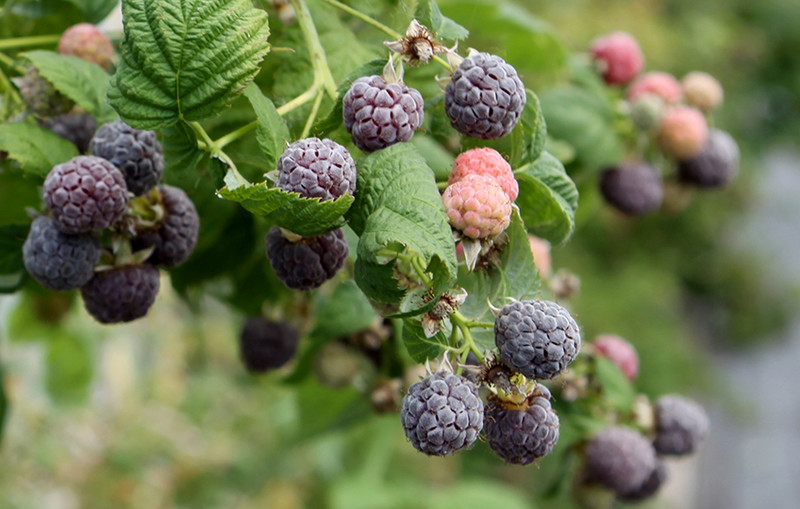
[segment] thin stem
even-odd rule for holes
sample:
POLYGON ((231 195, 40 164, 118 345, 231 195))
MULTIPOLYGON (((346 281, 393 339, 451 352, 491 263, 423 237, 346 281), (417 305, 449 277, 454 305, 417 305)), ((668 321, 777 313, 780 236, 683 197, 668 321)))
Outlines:
POLYGON ((298 22, 306 40, 310 54, 315 77, 314 78, 315 83, 320 82, 329 96, 334 100, 338 97, 336 84, 328 65, 324 49, 321 43, 309 10, 304 0, 290 0, 296 14, 298 22))
POLYGON ((301 94, 285 104, 277 108, 279 115, 283 116, 303 105, 315 98, 319 87, 319 84, 315 82, 311 87, 301 94))
POLYGON ((395 39, 401 39, 403 35, 387 26, 372 18, 336 0, 323 0, 327 3, 351 15, 376 28, 382 31, 395 39))
POLYGON ((464 340, 464 348, 468 351, 472 351, 482 364, 484 360, 484 357, 473 337, 470 328, 476 325, 474 324, 481 323, 467 318, 459 311, 454 311, 450 316, 450 321, 454 328, 458 328, 464 340))
POLYGON ((432 279, 429 274, 425 270, 425 268, 422 264, 421 260, 419 256, 414 256, 410 259, 412 266, 427 288, 430 289, 433 287, 433 283, 432 279))
POLYGON ((303 130, 301 134, 301 138, 307 138, 319 110, 320 105, 324 94, 322 90, 320 90, 317 95, 317 96, 303 130))
POLYGON ((33 36, 5 39, 0 41, 0 50, 22 47, 44 45, 58 43, 62 35, 42 35, 40 36, 33 36))
POLYGON ((238 171, 235 164, 231 159, 210 137, 203 127, 196 121, 187 123, 199 138, 201 142, 205 144, 205 147, 199 144, 197 145, 200 147, 223 160, 235 178, 239 185, 248 185, 249 183, 238 171))
POLYGON ((214 142, 217 147, 221 149, 223 148, 232 142, 251 132, 257 128, 259 124, 258 121, 253 121, 231 132, 226 135, 219 138, 214 142))

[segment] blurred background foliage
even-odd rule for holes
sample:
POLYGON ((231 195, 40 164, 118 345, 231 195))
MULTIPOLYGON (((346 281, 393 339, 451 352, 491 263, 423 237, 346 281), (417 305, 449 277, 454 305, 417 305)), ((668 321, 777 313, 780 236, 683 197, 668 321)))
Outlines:
MULTIPOLYGON (((576 231, 569 243, 553 250, 554 265, 580 276, 581 290, 570 302, 587 339, 604 332, 622 334, 639 348, 642 366, 636 389, 651 396, 674 391, 715 391, 713 374, 704 369, 708 348, 741 348, 761 341, 787 325, 799 290, 781 277, 757 249, 730 241, 753 207, 765 156, 772 148, 796 144, 800 130, 799 3, 794 0, 574 0, 567 2, 492 0, 440 0, 442 12, 473 32, 465 45, 500 54, 518 68, 526 84, 540 95, 551 133, 550 148, 564 159, 581 192, 576 231), (673 189, 663 212, 645 219, 627 220, 605 206, 597 191, 597 170, 624 155, 624 141, 613 136, 614 100, 598 92, 584 53, 594 37, 616 30, 627 30, 641 41, 649 70, 665 70, 679 77, 692 70, 706 70, 724 83, 726 99, 714 122, 734 134, 743 151, 739 180, 725 192, 688 194, 673 189)), ((244 315, 259 312, 262 302, 286 302, 252 232, 266 229, 232 203, 215 199, 210 181, 174 170, 167 179, 191 189, 192 197, 210 218, 196 254, 187 265, 173 272, 172 285, 186 300, 164 291, 147 319, 131 325, 104 328, 93 323, 71 296, 46 294, 30 283, 19 296, 0 302, 4 326, 0 351, 10 405, 0 459, 0 508, 190 507, 469 508, 494 504, 506 507, 570 507, 564 489, 574 464, 563 460, 563 449, 528 469, 503 466, 482 442, 472 452, 446 459, 424 457, 406 444, 396 414, 377 415, 357 380, 347 389, 329 390, 311 377, 293 385, 282 383, 284 372, 259 378, 248 376, 237 359, 236 337, 244 315), (231 281, 214 282, 222 273, 233 273, 231 281)), ((56 33, 79 21, 103 19, 116 2, 105 0, 7 0, 0 8, 0 38, 56 33)), ((383 34, 314 0, 309 2, 338 81, 358 65, 382 54, 383 34)), ((280 100, 291 98, 308 85, 291 72, 296 54, 280 52, 268 55, 258 83, 280 100)), ((24 221, 24 206, 39 206, 37 193, 15 192, 26 177, 0 173, 0 223, 24 221)), ((415 1, 352 0, 347 4, 386 21, 402 33, 415 1)), ((253 139, 242 139, 229 147, 248 179, 263 172, 253 139)), ((246 119, 247 104, 242 102, 208 125, 212 136, 225 133, 246 119)), ((296 29, 282 26, 268 1, 259 1, 270 12, 274 46, 294 47, 299 41, 296 29)), ((410 71, 410 79, 431 88, 433 69, 410 71)), ((304 299, 292 303, 300 309, 316 305, 304 299)), ((0 423, 4 415, 4 399, 0 398, 0 423)))

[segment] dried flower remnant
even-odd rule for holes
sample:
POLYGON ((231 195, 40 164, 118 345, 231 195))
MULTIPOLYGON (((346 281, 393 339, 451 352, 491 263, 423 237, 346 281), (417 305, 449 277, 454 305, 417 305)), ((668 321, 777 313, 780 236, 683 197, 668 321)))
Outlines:
POLYGON ((404 56, 407 62, 413 65, 419 63, 426 63, 435 55, 447 53, 448 49, 437 41, 435 39, 435 35, 415 19, 411 21, 404 37, 399 40, 384 43, 389 49, 404 56))

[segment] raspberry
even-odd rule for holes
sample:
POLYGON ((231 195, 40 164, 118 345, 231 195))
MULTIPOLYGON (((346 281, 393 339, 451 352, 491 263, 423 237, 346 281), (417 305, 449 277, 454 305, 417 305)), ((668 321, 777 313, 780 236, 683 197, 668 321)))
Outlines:
POLYGON ((180 265, 193 251, 198 238, 199 226, 199 217, 193 202, 181 188, 161 184, 158 188, 164 213, 164 219, 152 229, 148 229, 137 232, 137 236, 132 241, 132 246, 136 251, 152 246, 156 246, 147 261, 152 264, 167 267, 174 267, 180 265))
POLYGON ((511 202, 515 201, 519 192, 519 187, 510 165, 499 152, 491 148, 474 148, 459 154, 454 161, 453 170, 449 177, 448 183, 452 184, 466 176, 474 174, 489 177, 496 181, 508 196, 511 202))
POLYGON ((505 136, 516 126, 526 103, 526 95, 525 88, 514 67, 506 63, 501 57, 485 53, 477 53, 465 59, 455 71, 445 90, 445 111, 453 126, 459 132, 468 136, 483 139, 493 139, 505 136))
POLYGON ((96 238, 88 234, 76 235, 65 234, 58 230, 53 219, 42 215, 34 221, 23 247, 23 259, 27 271, 46 288, 59 291, 76 289, 82 286, 92 278, 95 266, 99 260, 101 253, 101 245, 96 238))
POLYGON ((599 354, 607 358, 617 365, 629 380, 633 380, 637 377, 639 368, 639 360, 638 355, 633 345, 618 335, 607 334, 596 336, 592 344, 594 350, 599 354))
POLYGON ((470 174, 447 186, 443 194, 443 201, 451 225, 465 236, 474 239, 487 239, 495 237, 504 231, 510 223, 511 210, 511 201, 500 185, 490 177, 480 175, 470 174))
POLYGON ((657 457, 654 448, 646 438, 637 432, 629 428, 618 426, 614 426, 601 431, 590 440, 585 451, 585 473, 589 479, 598 483, 622 496, 639 490, 650 477, 657 466, 657 457))
POLYGON ((165 164, 162 147, 154 131, 135 129, 122 121, 118 120, 101 126, 92 140, 91 147, 92 153, 109 161, 117 167, 123 174, 129 190, 137 196, 142 195, 156 186, 160 180, 163 173, 165 164))
POLYGON ((68 113, 53 118, 42 120, 41 125, 63 138, 72 142, 83 155, 89 151, 91 141, 97 128, 97 123, 94 117, 87 113, 68 113))
POLYGON ((666 111, 661 121, 657 137, 657 142, 665 154, 680 159, 687 159, 698 155, 708 140, 708 128, 705 117, 699 110, 690 107, 680 106, 666 111))
POLYGON ((716 129, 711 129, 706 144, 698 154, 692 158, 678 161, 678 174, 681 181, 703 188, 718 188, 726 186, 731 182, 738 172, 740 153, 736 141, 726 132, 716 129))
POLYGON ((25 102, 28 110, 35 115, 39 117, 52 117, 64 114, 71 110, 74 106, 74 102, 70 99, 56 90, 52 84, 40 75, 37 69, 32 67, 26 73, 22 78, 18 78, 13 81, 18 85, 20 94, 25 102))
POLYGON ((494 322, 495 343, 499 350, 502 361, 510 368, 528 377, 538 379, 550 379, 564 371, 576 359, 582 343, 578 325, 566 309, 554 302, 549 301, 531 300, 513 302, 503 307, 494 322))
POLYGON ((548 393, 536 392, 526 399, 522 406, 509 405, 496 398, 490 398, 486 406, 484 421, 484 433, 491 448, 498 456, 508 463, 526 465, 549 454, 553 449, 559 438, 559 418, 552 408, 548 393))
POLYGON ((250 372, 259 373, 279 368, 291 360, 296 354, 300 337, 297 331, 287 323, 270 321, 260 317, 249 317, 240 332, 240 358, 250 372))
POLYGON ((655 168, 645 162, 625 162, 617 167, 604 170, 600 178, 600 190, 606 202, 625 214, 637 216, 645 215, 655 211, 660 207, 664 197, 664 190, 661 176, 655 168))
POLYGON ((599 68, 606 83, 612 85, 621 85, 630 81, 644 69, 644 57, 637 40, 627 32, 615 32, 596 39, 592 42, 590 50, 592 56, 599 68))
POLYGON ((704 409, 697 402, 682 396, 673 394, 660 397, 655 404, 656 434, 653 444, 660 454, 671 455, 682 455, 694 453, 707 436, 709 431, 709 421, 704 409))
POLYGON ((724 92, 720 83, 712 76, 706 72, 695 71, 687 74, 682 80, 682 84, 687 103, 692 106, 704 112, 708 112, 718 107, 723 102, 724 92))
POLYGON ((63 33, 58 46, 58 52, 63 55, 72 55, 100 66, 107 70, 111 67, 114 48, 110 39, 94 25, 87 23, 79 23, 69 28, 63 33))
POLYGON ((630 86, 627 93, 627 98, 631 102, 646 94, 653 94, 663 99, 666 104, 677 104, 682 99, 683 91, 681 84, 675 77, 670 74, 662 72, 649 72, 636 79, 630 86))
POLYGON ((372 152, 400 142, 407 142, 413 137, 414 133, 422 124, 424 117, 424 102, 420 92, 401 83, 387 83, 380 75, 357 78, 343 98, 343 113, 345 126, 355 145, 364 152, 372 152))
POLYGON ((147 314, 156 297, 160 286, 158 269, 151 265, 128 265, 97 273, 88 283, 81 288, 81 294, 87 311, 100 323, 112 323, 129 322, 142 317, 147 314))
POLYGON ((77 156, 69 161, 55 166, 49 173, 44 183, 44 198, 48 207, 52 212, 58 228, 65 233, 83 233, 109 227, 116 223, 126 210, 128 199, 128 191, 123 177, 119 170, 106 160, 95 156, 77 156))
POLYGON ((438 372, 412 385, 403 399, 401 414, 401 420, 407 437, 415 448, 428 455, 445 456, 471 446, 478 437, 484 421, 483 414, 483 403, 479 396, 477 386, 466 378, 445 372, 438 372))
POLYGON ((529 235, 529 243, 533 256, 535 265, 542 277, 547 278, 551 275, 552 269, 551 247, 549 242, 533 235, 529 235))
POLYGON ((657 459, 656 467, 651 474, 640 487, 631 492, 619 495, 619 498, 623 501, 630 503, 640 502, 649 498, 656 494, 666 479, 668 475, 666 464, 663 460, 657 459))
POLYGON ((356 189, 356 168, 354 160, 345 147, 331 140, 313 137, 296 141, 287 148, 278 160, 279 179, 277 186, 286 191, 299 193, 306 198, 319 198, 324 201, 338 198, 346 194, 354 194, 356 189))
POLYGON ((294 242, 284 237, 279 227, 273 227, 266 237, 267 255, 278 278, 289 288, 301 290, 311 290, 320 286, 335 275, 342 268, 349 252, 349 248, 341 228, 316 237, 304 238, 294 242))
POLYGON ((630 116, 632 121, 636 127, 643 131, 648 132, 655 130, 660 125, 665 109, 665 102, 659 97, 652 94, 644 94, 632 102, 630 106, 630 116))

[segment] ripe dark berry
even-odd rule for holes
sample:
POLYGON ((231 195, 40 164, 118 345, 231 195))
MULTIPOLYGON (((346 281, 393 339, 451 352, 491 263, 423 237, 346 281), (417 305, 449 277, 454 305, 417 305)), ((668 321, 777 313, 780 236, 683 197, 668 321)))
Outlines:
POLYGON ((94 117, 87 113, 69 113, 52 118, 43 120, 41 125, 63 138, 72 142, 83 155, 89 151, 92 138, 97 128, 97 123, 94 117))
POLYGON ((87 23, 79 23, 68 28, 63 34, 59 42, 58 49, 59 53, 63 55, 71 55, 93 63, 107 69, 111 67, 114 50, 113 44, 107 35, 100 30, 94 25, 87 23))
POLYGON ((421 95, 416 89, 410 88, 403 83, 388 83, 379 75, 358 78, 343 97, 343 113, 345 126, 355 145, 364 152, 372 152, 400 142, 407 142, 413 137, 414 133, 422 124, 424 117, 424 102, 421 95))
POLYGON ((112 323, 129 322, 145 316, 155 299, 160 286, 158 269, 151 265, 130 265, 115 268, 111 270, 97 273, 88 283, 81 288, 81 294, 87 311, 100 323, 112 323))
POLYGON ((30 232, 23 246, 23 257, 26 271, 46 288, 59 291, 76 289, 87 283, 93 276, 95 267, 101 255, 101 247, 99 241, 93 236, 88 234, 74 235, 66 234, 57 229, 53 218, 42 216, 33 221, 30 232))
POLYGON ((280 228, 274 226, 266 236, 266 246, 267 255, 277 276, 288 288, 302 290, 311 290, 318 287, 331 278, 342 268, 349 252, 349 248, 344 236, 343 230, 338 229, 316 237, 304 238, 294 241, 288 239, 284 237, 280 228))
POLYGON ((483 139, 494 139, 507 135, 517 124, 526 103, 526 95, 525 88, 515 69, 498 56, 485 53, 477 53, 465 59, 455 71, 445 90, 445 111, 453 126, 459 132, 468 136, 483 139))
POLYGON ((483 403, 479 396, 477 386, 466 378, 445 372, 438 372, 411 386, 403 400, 401 415, 401 420, 407 437, 415 448, 428 455, 445 456, 469 447, 476 441, 483 426, 483 403))
POLYGON ((730 183, 738 172, 740 153, 736 141, 726 132, 716 129, 711 129, 706 144, 696 156, 690 159, 678 161, 678 174, 681 181, 703 188, 719 188, 724 187, 730 183))
POLYGON ((29 111, 39 117, 52 117, 64 114, 71 110, 74 106, 74 102, 70 99, 56 90, 52 84, 40 75, 37 69, 32 67, 26 73, 22 78, 18 78, 13 81, 19 86, 19 91, 29 111))
POLYGON ((164 219, 152 229, 138 231, 136 236, 132 241, 132 248, 137 251, 152 246, 156 246, 147 261, 152 264, 167 267, 174 267, 180 265, 192 252, 197 242, 199 230, 199 217, 193 202, 181 188, 165 185, 158 186, 160 201, 164 211, 164 219))
POLYGON ((240 332, 240 357, 245 366, 250 372, 259 373, 279 368, 287 363, 295 356, 300 338, 298 332, 292 327, 286 323, 269 321, 262 317, 249 317, 240 332))
POLYGON ((528 377, 538 379, 551 379, 565 370, 576 359, 581 347, 581 337, 578 325, 566 309, 554 302, 548 301, 530 300, 532 301, 517 301, 504 306, 496 318, 494 326, 495 343, 499 350, 502 361, 510 368, 528 377))
POLYGON ((674 394, 660 397, 655 403, 656 434, 653 444, 660 454, 671 455, 684 455, 694 453, 706 438, 710 427, 708 417, 704 409, 697 403, 691 399, 674 394))
POLYGON ((631 492, 619 495, 619 499, 629 503, 636 503, 651 498, 656 494, 668 477, 668 470, 665 462, 658 457, 656 466, 650 475, 640 487, 631 492))
POLYGON ((165 163, 163 155, 163 149, 154 131, 135 129, 120 120, 103 124, 99 129, 92 140, 91 147, 92 154, 104 158, 116 166, 123 174, 129 190, 136 195, 142 195, 156 186, 159 182, 163 173, 165 163))
POLYGON ((345 147, 329 139, 321 139, 313 137, 299 140, 291 144, 280 157, 277 164, 279 173, 278 187, 286 191, 299 193, 306 198, 319 198, 323 200, 335 199, 347 194, 354 194, 356 189, 356 168, 354 160, 345 147))
POLYGON ((106 160, 95 156, 77 156, 69 161, 55 166, 48 175, 44 183, 44 201, 52 212, 58 228, 65 233, 84 233, 109 227, 116 223, 125 212, 128 200, 128 191, 122 175, 119 170, 106 160))
POLYGON ((604 170, 600 178, 600 190, 606 202, 625 214, 636 216, 642 216, 653 212, 661 206, 664 196, 663 180, 655 168, 644 162, 626 162, 619 166, 604 170))
POLYGON ((553 449, 559 438, 559 419, 550 405, 549 392, 535 392, 520 405, 515 405, 501 401, 497 398, 490 398, 485 408, 484 433, 492 450, 507 463, 526 465, 549 454, 553 449))
POLYGON ((589 441, 585 453, 585 472, 588 479, 598 483, 622 496, 639 490, 650 477, 657 465, 656 453, 651 443, 643 436, 630 428, 615 426, 606 429, 597 434, 589 441))

